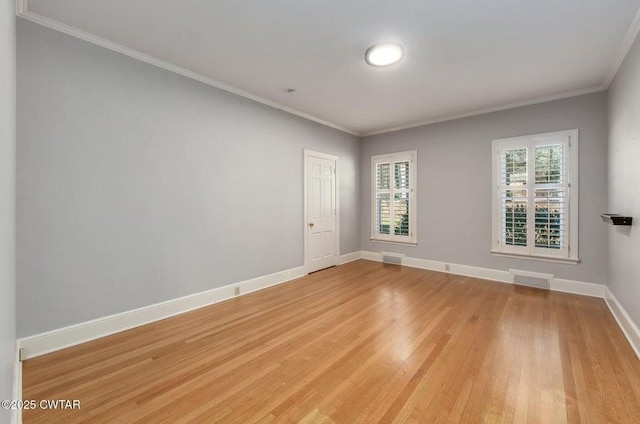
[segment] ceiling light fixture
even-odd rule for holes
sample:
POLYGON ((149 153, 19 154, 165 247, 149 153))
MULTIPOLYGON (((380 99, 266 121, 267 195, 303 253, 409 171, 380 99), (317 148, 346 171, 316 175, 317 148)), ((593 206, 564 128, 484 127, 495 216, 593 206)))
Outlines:
POLYGON ((404 57, 404 50, 401 45, 392 43, 385 43, 383 44, 377 44, 368 48, 365 54, 365 59, 368 64, 372 66, 388 66, 398 62, 404 57))

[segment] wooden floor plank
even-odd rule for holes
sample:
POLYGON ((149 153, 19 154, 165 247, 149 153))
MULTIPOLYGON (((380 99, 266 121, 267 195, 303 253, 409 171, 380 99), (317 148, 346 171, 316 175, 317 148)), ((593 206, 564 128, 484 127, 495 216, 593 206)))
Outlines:
POLYGON ((81 410, 26 410, 23 415, 25 423, 278 423, 282 422, 323 423, 429 422, 640 423, 640 363, 601 299, 537 290, 472 278, 360 260, 313 274, 294 281, 71 348, 23 362, 23 399, 79 399, 81 410))

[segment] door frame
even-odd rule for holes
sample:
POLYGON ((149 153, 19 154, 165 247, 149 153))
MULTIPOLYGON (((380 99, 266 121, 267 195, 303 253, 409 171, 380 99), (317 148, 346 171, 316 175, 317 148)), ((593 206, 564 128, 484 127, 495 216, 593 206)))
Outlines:
POLYGON ((308 273, 308 236, 307 229, 308 221, 307 192, 308 176, 309 159, 313 157, 335 161, 335 206, 336 210, 335 249, 335 261, 334 265, 338 265, 338 259, 340 255, 340 205, 339 201, 340 197, 339 182, 339 158, 336 156, 308 149, 303 149, 304 158, 303 175, 303 221, 304 265, 305 273, 308 273))

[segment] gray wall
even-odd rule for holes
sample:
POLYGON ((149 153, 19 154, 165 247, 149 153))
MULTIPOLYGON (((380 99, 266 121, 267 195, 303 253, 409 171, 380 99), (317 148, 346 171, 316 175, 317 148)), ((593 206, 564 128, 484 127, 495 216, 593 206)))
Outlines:
POLYGON ((359 205, 358 138, 202 84, 20 19, 18 23, 17 277, 18 281, 18 336, 26 336, 303 265, 303 147, 339 156, 340 174, 341 254, 359 250, 359 205))
POLYGON ((609 106, 609 160, 608 211, 634 217, 634 222, 632 227, 618 227, 608 226, 609 258, 609 269, 608 282, 609 288, 625 309, 637 326, 640 326, 640 149, 640 37, 638 37, 617 74, 608 94, 609 106))
MULTIPOLYGON (((11 0, 0 0, 0 7, 0 400, 13 398, 13 376, 15 359, 16 339, 15 260, 15 227, 14 223, 15 203, 15 68, 16 64, 15 51, 15 3, 11 0)), ((11 412, 0 408, 0 422, 9 422, 11 412)))
POLYGON ((606 169, 607 143, 606 99, 604 93, 597 93, 461 119, 390 133, 367 137, 361 141, 361 250, 400 252, 412 257, 503 270, 511 268, 549 273, 561 278, 604 284, 607 276, 606 226, 600 221, 599 214, 606 210, 606 169), (500 257, 491 255, 491 143, 493 139, 561 130, 579 128, 580 180, 579 213, 579 255, 581 263, 573 265, 500 257), (418 245, 413 247, 371 242, 370 187, 370 159, 372 155, 414 149, 418 150, 418 245))

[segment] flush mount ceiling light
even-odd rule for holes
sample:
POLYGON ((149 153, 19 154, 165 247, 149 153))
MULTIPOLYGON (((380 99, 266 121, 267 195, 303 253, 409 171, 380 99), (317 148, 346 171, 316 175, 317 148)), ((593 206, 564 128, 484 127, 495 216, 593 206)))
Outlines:
POLYGON ((398 62, 404 55, 404 51, 402 45, 391 43, 385 43, 383 44, 377 44, 368 48, 365 54, 365 59, 368 64, 374 66, 388 66, 398 62))

